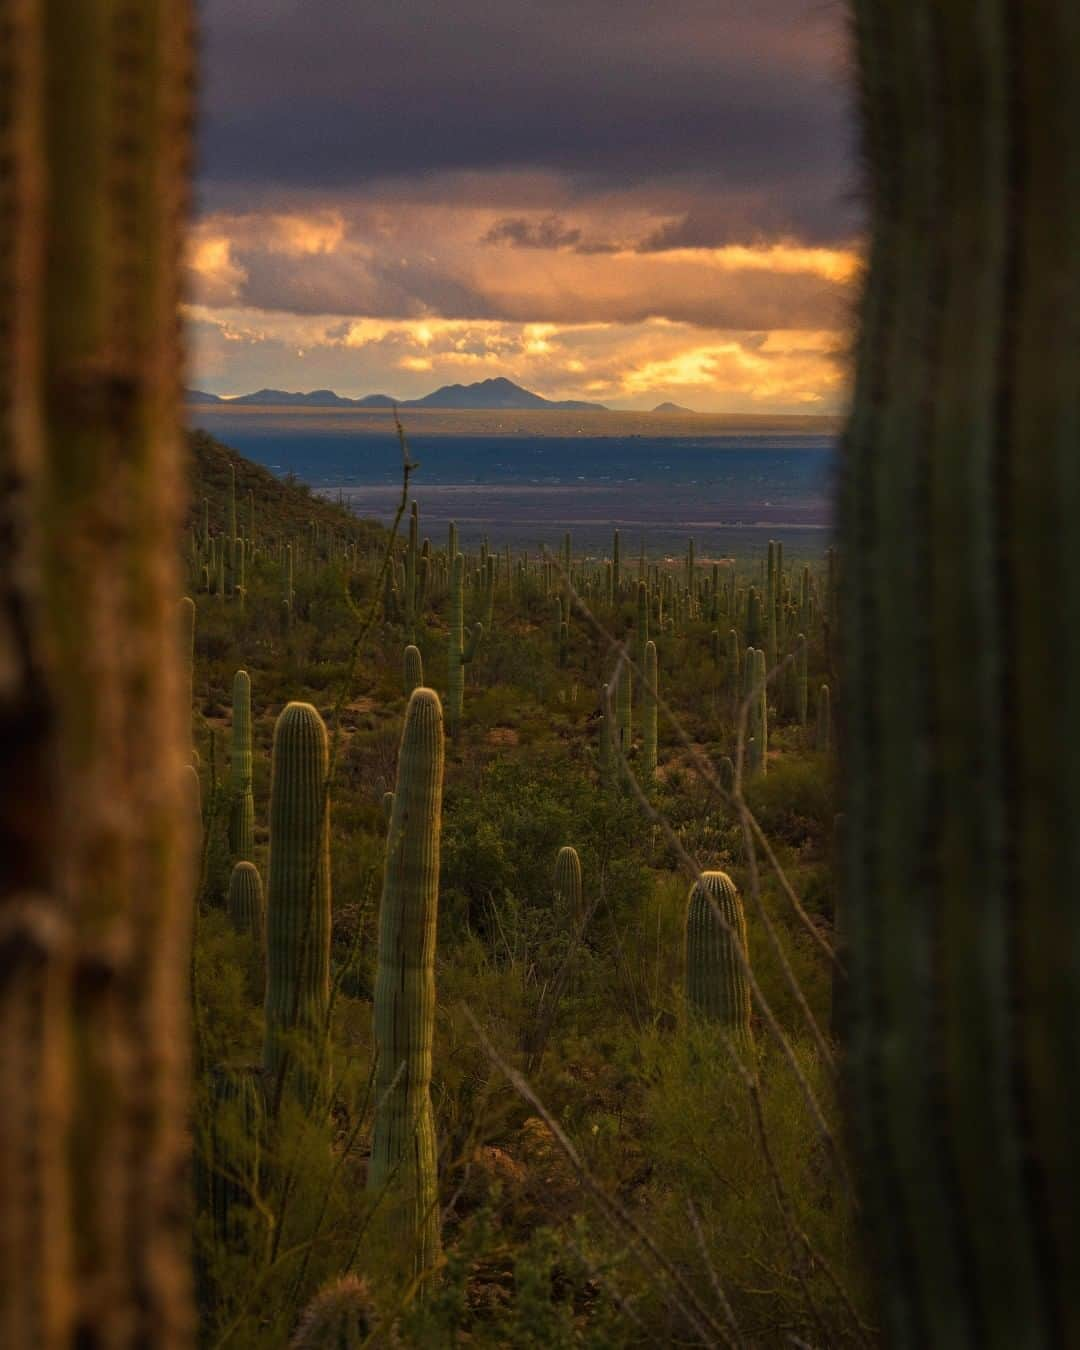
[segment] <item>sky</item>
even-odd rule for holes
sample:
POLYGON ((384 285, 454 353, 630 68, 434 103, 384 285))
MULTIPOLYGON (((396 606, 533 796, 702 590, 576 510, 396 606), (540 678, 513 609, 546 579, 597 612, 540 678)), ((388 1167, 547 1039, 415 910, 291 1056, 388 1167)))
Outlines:
POLYGON ((309 0, 202 0, 202 81, 197 212, 188 259, 189 385, 228 396, 264 387, 417 397, 440 385, 505 376, 549 398, 582 398, 637 410, 668 400, 709 412, 832 413, 844 407, 848 327, 859 266, 860 217, 848 91, 843 5, 837 0, 309 0))

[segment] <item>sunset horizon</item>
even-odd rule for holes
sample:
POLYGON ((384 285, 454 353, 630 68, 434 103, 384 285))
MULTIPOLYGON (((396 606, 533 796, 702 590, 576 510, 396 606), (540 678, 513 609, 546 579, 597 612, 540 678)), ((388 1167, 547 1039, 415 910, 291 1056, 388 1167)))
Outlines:
POLYGON ((839 10, 796 0, 769 0, 748 19, 738 5, 682 0, 659 16, 647 5, 516 13, 501 25, 478 0, 444 16, 409 4, 375 15, 323 4, 317 28, 292 6, 275 9, 253 26, 243 7, 217 1, 206 6, 204 113, 196 222, 188 246, 189 385, 224 397, 263 387, 416 398, 441 385, 504 377, 550 400, 592 400, 630 412, 672 401, 705 413, 841 413, 846 400, 848 334, 859 272, 861 233, 839 10))

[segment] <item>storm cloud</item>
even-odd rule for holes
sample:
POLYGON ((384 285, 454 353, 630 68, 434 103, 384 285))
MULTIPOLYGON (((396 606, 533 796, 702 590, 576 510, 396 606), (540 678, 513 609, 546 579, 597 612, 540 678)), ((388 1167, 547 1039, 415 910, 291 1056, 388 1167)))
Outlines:
POLYGON ((836 401, 836 352, 850 313, 859 234, 842 6, 824 0, 454 0, 361 4, 354 0, 202 0, 203 77, 198 220, 190 251, 197 379, 204 387, 236 393, 264 355, 267 373, 299 360, 315 382, 355 394, 390 387, 417 394, 473 363, 492 375, 507 361, 521 380, 558 396, 652 397, 642 382, 655 372, 657 393, 693 387, 701 403, 728 406, 739 379, 759 404, 764 370, 788 372, 796 383, 777 402, 836 401), (403 324, 392 337, 358 343, 334 337, 366 322, 403 324), (434 320, 456 326, 454 342, 419 339, 434 320), (834 334, 825 342, 778 337, 776 349, 754 347, 781 334, 834 334), (479 351, 462 344, 461 325, 485 332, 479 351), (602 361, 582 334, 602 332, 602 361))

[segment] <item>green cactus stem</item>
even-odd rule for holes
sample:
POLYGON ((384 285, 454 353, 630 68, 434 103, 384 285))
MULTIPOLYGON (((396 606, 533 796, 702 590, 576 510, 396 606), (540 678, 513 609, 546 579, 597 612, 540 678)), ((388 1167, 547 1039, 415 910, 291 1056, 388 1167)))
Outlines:
POLYGON ((1073 558, 1080 507, 1080 79, 1080 12, 1074 0, 1003 0, 987 7, 942 0, 892 6, 857 0, 853 10, 870 222, 852 411, 844 442, 840 507, 844 921, 849 955, 848 1081, 865 1221, 878 1269, 883 1337, 896 1349, 1080 1345, 1080 1035, 1080 626, 1080 577, 1073 558))
POLYGON ((799 725, 805 727, 808 719, 808 684, 807 661, 807 641, 805 635, 800 633, 796 640, 796 659, 795 663, 796 681, 796 714, 799 725))
POLYGON ((464 666, 472 661, 483 634, 483 625, 476 624, 466 645, 464 634, 464 557, 459 553, 454 556, 451 567, 449 610, 447 701, 446 715, 447 729, 452 736, 457 734, 463 714, 464 690, 464 666))
POLYGON ((557 912, 564 921, 572 925, 578 922, 582 914, 582 870, 579 856, 576 849, 571 846, 564 846, 559 850, 556 860, 554 878, 554 890, 557 912))
POLYGON ((232 706, 229 842, 232 856, 237 860, 252 860, 254 853, 254 802, 252 784, 253 765, 251 695, 250 679, 246 671, 240 670, 234 676, 232 706))
POLYGON ((263 1063, 273 1087, 274 1104, 279 1100, 287 1069, 295 1065, 296 1093, 301 1102, 311 1106, 323 1087, 317 1072, 322 1062, 329 994, 330 923, 331 892, 329 843, 328 738, 322 718, 311 704, 292 702, 280 714, 274 732, 271 779, 269 876, 267 914, 267 976, 263 1063))
POLYGON ((637 615, 635 629, 635 661, 640 671, 644 669, 645 659, 645 648, 649 638, 649 610, 648 587, 644 581, 639 581, 637 585, 637 615))
POLYGON ((644 688, 642 693, 643 721, 641 776, 644 785, 649 788, 655 782, 658 748, 658 710, 659 676, 657 650, 654 642, 650 640, 645 645, 644 676, 644 688))
POLYGON ((367 1187, 375 1193, 388 1192, 381 1207, 406 1253, 413 1274, 427 1270, 438 1258, 440 1244, 434 1124, 430 1094, 435 1007, 434 960, 437 928, 444 749, 442 709, 436 692, 420 687, 410 697, 400 748, 394 804, 388 833, 379 929, 378 962, 374 1000, 374 1037, 377 1055, 374 1126, 367 1187))
POLYGON ((256 867, 251 861, 242 861, 235 864, 230 879, 227 900, 227 910, 233 929, 239 933, 251 933, 260 949, 265 945, 265 913, 262 880, 256 867))
POLYGON ((409 644, 404 649, 403 667, 404 685, 406 697, 410 696, 413 690, 423 685, 423 665, 421 652, 415 645, 409 644))
POLYGON ((819 691, 816 710, 816 723, 815 748, 821 752, 828 752, 831 747, 831 704, 830 689, 827 684, 822 684, 819 691))
POLYGON ((690 890, 685 924, 686 1000, 691 1015, 714 1023, 745 1045, 750 1039, 751 1000, 745 965, 748 955, 745 918, 741 898, 728 875, 718 870, 704 873, 690 890))

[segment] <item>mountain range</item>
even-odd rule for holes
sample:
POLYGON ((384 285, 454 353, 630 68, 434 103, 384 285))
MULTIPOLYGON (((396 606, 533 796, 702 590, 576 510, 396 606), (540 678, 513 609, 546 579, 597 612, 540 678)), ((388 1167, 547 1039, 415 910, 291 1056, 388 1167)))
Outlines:
POLYGON ((444 386, 421 398, 400 401, 379 393, 355 399, 341 396, 330 390, 318 390, 305 393, 297 393, 267 388, 233 398, 225 398, 199 390, 185 390, 185 398, 188 403, 230 406, 287 406, 377 408, 427 408, 445 410, 489 410, 608 411, 606 405, 576 400, 551 401, 525 389, 504 377, 488 379, 468 385, 456 384, 444 386))

